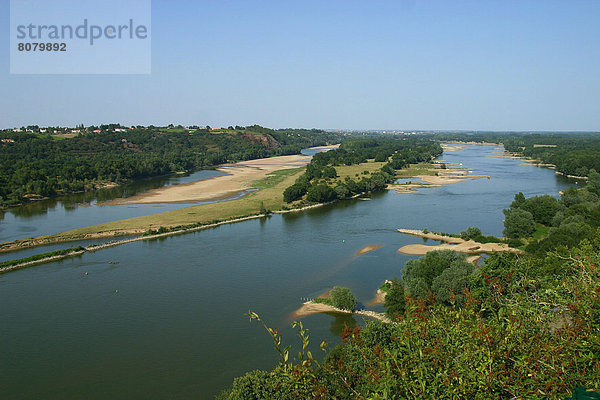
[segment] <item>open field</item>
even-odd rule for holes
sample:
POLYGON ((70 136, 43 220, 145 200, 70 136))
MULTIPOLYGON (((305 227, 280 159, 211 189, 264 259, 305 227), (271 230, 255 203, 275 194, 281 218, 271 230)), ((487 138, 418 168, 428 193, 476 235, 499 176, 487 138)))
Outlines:
POLYGON ((384 162, 375 162, 371 160, 369 162, 360 164, 347 166, 348 165, 335 166, 336 171, 338 175, 337 181, 343 182, 346 177, 349 177, 356 180, 363 176, 369 176, 367 175, 363 175, 363 171, 367 171, 371 174, 380 170, 386 163, 384 162))
POLYGON ((403 170, 396 171, 397 178, 411 178, 420 176, 425 175, 431 176, 435 176, 437 172, 442 169, 434 169, 431 163, 420 163, 411 165, 407 168, 401 169, 403 170))

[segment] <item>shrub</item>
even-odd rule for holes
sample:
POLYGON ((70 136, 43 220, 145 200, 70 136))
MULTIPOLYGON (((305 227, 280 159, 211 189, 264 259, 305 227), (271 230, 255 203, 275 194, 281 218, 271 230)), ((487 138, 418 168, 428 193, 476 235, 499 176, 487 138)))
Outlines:
POLYGON ((350 311, 353 311, 356 307, 357 301, 353 293, 347 288, 343 287, 335 286, 332 290, 330 294, 332 303, 334 307, 350 311))
POLYGON ((481 230, 477 227, 470 227, 465 231, 461 231, 460 236, 462 239, 467 240, 473 240, 477 237, 482 236, 482 234, 481 230))
POLYGON ((306 199, 311 202, 324 203, 335 200, 337 198, 337 194, 334 189, 326 185, 314 185, 307 191, 307 195, 306 199))
POLYGON ((394 279, 388 290, 385 298, 384 307, 386 308, 386 312, 389 318, 392 320, 396 320, 398 315, 403 315, 405 311, 406 307, 405 293, 403 284, 398 280, 394 279))
POLYGON ((284 190, 283 196, 285 202, 289 203, 296 200, 301 199, 303 195, 307 193, 307 185, 304 183, 295 183, 284 190))

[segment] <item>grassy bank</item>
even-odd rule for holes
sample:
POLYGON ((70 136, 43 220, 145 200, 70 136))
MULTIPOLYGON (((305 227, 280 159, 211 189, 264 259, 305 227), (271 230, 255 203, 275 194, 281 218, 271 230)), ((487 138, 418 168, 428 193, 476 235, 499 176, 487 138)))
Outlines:
POLYGON ((277 171, 263 179, 253 183, 253 186, 261 189, 239 199, 229 201, 193 206, 167 212, 122 220, 81 228, 53 235, 22 240, 0 244, 0 251, 8 251, 60 242, 89 239, 101 237, 111 237, 127 235, 139 235, 151 229, 156 230, 161 228, 169 230, 175 227, 182 227, 194 225, 199 226, 259 214, 261 208, 273 211, 281 210, 284 204, 282 194, 283 190, 294 182, 297 177, 303 172, 304 167, 277 171))
POLYGON ((421 163, 417 164, 412 164, 406 168, 396 171, 396 178, 412 178, 421 175, 427 175, 434 176, 438 173, 432 169, 437 167, 432 163, 421 163))
POLYGON ((80 246, 76 248, 71 248, 44 253, 24 258, 7 261, 0 263, 0 274, 24 268, 46 262, 53 261, 72 256, 81 254, 86 250, 80 246))

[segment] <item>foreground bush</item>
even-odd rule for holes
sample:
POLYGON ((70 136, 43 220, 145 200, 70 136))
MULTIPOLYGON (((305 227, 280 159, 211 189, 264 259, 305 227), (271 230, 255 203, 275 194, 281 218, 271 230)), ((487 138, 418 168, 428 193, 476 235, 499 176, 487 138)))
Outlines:
POLYGON ((283 361, 271 372, 253 372, 235 381, 231 390, 223 394, 222 399, 356 399, 428 398, 449 399, 564 399, 579 385, 595 391, 600 390, 600 256, 597 244, 584 243, 581 249, 561 260, 559 269, 548 269, 545 261, 538 262, 531 258, 511 255, 497 255, 488 268, 482 268, 479 284, 472 293, 467 290, 464 294, 466 301, 463 307, 447 306, 428 298, 419 300, 406 298, 406 310, 396 324, 369 322, 364 326, 346 330, 343 343, 334 348, 320 365, 315 360, 283 361))

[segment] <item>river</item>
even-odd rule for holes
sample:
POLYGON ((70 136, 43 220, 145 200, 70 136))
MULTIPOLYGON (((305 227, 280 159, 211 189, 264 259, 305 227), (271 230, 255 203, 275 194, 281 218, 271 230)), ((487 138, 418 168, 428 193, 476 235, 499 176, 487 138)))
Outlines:
MULTIPOLYGON (((502 235, 502 209, 508 207, 516 192, 521 191, 528 197, 547 193, 558 196, 559 191, 576 184, 551 170, 525 164, 520 160, 494 157, 501 147, 468 145, 461 151, 445 152, 442 158, 449 163, 461 163, 478 175, 491 177, 400 194, 390 191, 374 195, 370 201, 356 199, 298 213, 278 215, 154 241, 137 242, 58 262, 0 275, 0 399, 97 399, 116 398, 139 399, 208 399, 231 384, 233 378, 253 369, 271 369, 278 361, 269 338, 260 325, 243 316, 249 309, 260 314, 270 326, 281 329, 286 343, 298 343, 289 325, 291 313, 302 304, 302 298, 313 298, 334 285, 348 286, 365 305, 385 279, 400 276, 404 263, 412 257, 396 252, 402 245, 424 242, 419 238, 398 234, 397 228, 427 229, 435 231, 458 232, 470 226, 479 226, 486 235, 502 235), (356 251, 369 244, 384 246, 357 258, 356 251)), ((302 319, 309 329, 315 350, 323 338, 336 344, 341 326, 364 321, 350 316, 316 315, 302 319)), ((48 228, 41 219, 30 221, 40 233, 48 228)), ((64 213, 64 224, 76 224, 76 214, 64 213)))

